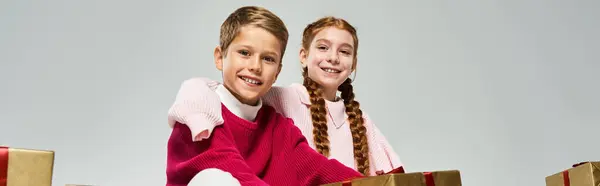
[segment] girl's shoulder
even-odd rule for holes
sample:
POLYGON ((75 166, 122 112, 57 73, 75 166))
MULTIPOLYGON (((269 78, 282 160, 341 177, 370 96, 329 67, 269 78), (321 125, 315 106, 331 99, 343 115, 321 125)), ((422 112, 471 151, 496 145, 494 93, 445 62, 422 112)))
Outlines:
POLYGON ((306 89, 302 84, 294 83, 288 86, 273 86, 266 95, 267 99, 273 100, 277 100, 289 102, 298 102, 306 104, 310 104, 310 101, 306 89))

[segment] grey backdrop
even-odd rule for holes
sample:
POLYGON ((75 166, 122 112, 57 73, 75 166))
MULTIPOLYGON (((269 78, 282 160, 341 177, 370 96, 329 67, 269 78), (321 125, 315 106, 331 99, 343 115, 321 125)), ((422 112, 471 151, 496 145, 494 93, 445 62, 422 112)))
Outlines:
POLYGON ((18 1, 2 0, 0 6, 0 145, 56 150, 54 185, 81 183, 109 186, 164 185, 165 177, 166 142, 170 132, 166 120, 166 113, 182 81, 193 76, 221 77, 212 64, 212 52, 218 41, 219 26, 228 14, 240 6, 249 4, 265 6, 277 14, 286 22, 291 33, 282 73, 277 84, 284 85, 301 81, 298 53, 301 32, 305 25, 321 16, 332 15, 344 18, 358 28, 360 41, 358 73, 355 88, 364 111, 368 112, 399 154, 409 171, 425 171, 445 169, 460 169, 466 186, 519 186, 544 185, 544 177, 562 170, 579 161, 600 159, 597 136, 600 129, 600 61, 600 12, 600 1, 473 0, 443 1, 406 0, 394 1, 309 1, 285 2, 272 0, 243 4, 236 1, 205 2, 201 1, 18 1))

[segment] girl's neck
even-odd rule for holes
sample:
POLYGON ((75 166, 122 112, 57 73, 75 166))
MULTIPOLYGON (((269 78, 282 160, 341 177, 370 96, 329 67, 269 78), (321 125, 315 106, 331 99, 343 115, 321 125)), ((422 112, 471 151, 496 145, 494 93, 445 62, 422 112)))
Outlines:
POLYGON ((333 102, 337 101, 337 89, 327 89, 323 87, 323 95, 322 93, 323 98, 329 101, 333 102))

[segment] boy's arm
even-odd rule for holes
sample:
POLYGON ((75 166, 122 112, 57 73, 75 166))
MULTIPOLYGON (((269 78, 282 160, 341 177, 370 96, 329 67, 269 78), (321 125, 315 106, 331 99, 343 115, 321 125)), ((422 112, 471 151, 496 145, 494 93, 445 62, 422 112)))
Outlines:
POLYGON ((221 127, 217 127, 213 132, 213 137, 209 139, 198 142, 194 142, 188 139, 191 137, 190 129, 185 125, 177 123, 173 127, 172 133, 168 142, 167 155, 167 185, 188 184, 196 174, 203 170, 211 168, 216 168, 228 172, 239 181, 241 185, 259 185, 261 186, 268 185, 254 174, 252 170, 246 163, 235 147, 232 137, 228 132, 221 127))
POLYGON ((216 87, 221 83, 207 78, 191 78, 183 82, 177 94, 175 101, 168 112, 168 123, 172 129, 177 121, 188 126, 192 133, 192 141, 200 141, 209 138, 213 129, 217 126, 223 124, 223 120, 221 114, 221 102, 219 97, 215 92, 216 87))
POLYGON ((363 175, 353 169, 346 166, 334 159, 329 159, 320 154, 310 147, 299 129, 294 125, 292 119, 286 118, 287 122, 284 126, 281 133, 284 136, 279 136, 278 139, 287 139, 286 144, 290 151, 288 154, 291 159, 287 162, 293 163, 287 167, 292 167, 295 169, 297 177, 302 185, 318 185, 343 181, 362 176, 363 175))

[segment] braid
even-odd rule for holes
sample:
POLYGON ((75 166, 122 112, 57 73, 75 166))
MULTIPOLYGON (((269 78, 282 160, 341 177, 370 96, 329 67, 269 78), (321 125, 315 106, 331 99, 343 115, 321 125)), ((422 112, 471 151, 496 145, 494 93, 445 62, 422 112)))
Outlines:
MULTIPOLYGON (((354 157, 357 165, 358 171, 365 175, 370 174, 369 161, 369 150, 367 140, 366 128, 364 126, 364 122, 362 112, 359 107, 359 103, 354 100, 353 88, 351 84, 351 80, 348 78, 338 88, 344 101, 346 114, 347 114, 353 141, 354 157)), ((303 70, 304 84, 309 94, 311 103, 310 110, 314 127, 313 131, 314 139, 317 151, 325 156, 329 156, 329 143, 327 131, 327 111, 325 105, 325 100, 322 96, 323 91, 319 85, 308 77, 306 66, 303 70)), ((326 28, 332 27, 344 30, 350 33, 354 41, 354 47, 353 64, 352 69, 355 70, 357 61, 358 39, 355 28, 346 21, 342 19, 333 17, 324 17, 310 24, 304 29, 302 37, 302 49, 308 54, 311 44, 317 33, 326 28)))
POLYGON ((327 115, 327 111, 325 105, 325 101, 322 95, 322 90, 318 84, 308 77, 306 67, 303 72, 304 80, 303 84, 306 88, 309 94, 311 103, 310 110, 312 118, 313 128, 314 144, 315 142, 316 149, 319 153, 329 158, 329 142, 328 138, 327 115))
POLYGON ((348 122, 350 123, 350 127, 353 141, 354 153, 354 157, 357 163, 358 171, 365 175, 369 175, 369 150, 367 140, 366 128, 364 126, 364 122, 362 112, 359 107, 360 105, 358 101, 354 100, 353 85, 352 87, 350 78, 347 78, 338 89, 341 93, 341 97, 343 98, 346 109, 346 113, 348 116, 348 122))

